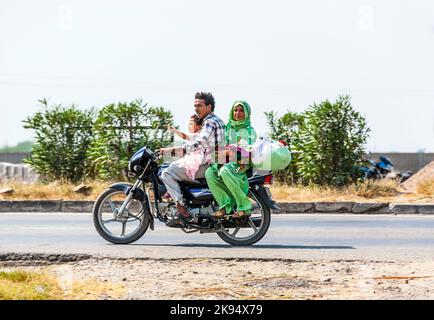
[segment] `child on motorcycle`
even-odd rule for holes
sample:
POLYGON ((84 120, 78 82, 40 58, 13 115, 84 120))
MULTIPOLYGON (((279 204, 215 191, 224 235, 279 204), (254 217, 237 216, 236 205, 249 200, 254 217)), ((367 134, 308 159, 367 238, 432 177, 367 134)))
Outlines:
MULTIPOLYGON (((179 161, 185 165, 186 169, 186 174, 193 180, 195 179, 195 175, 200 165, 205 163, 209 163, 210 161, 209 157, 205 158, 203 150, 199 150, 192 153, 186 155, 179 161)), ((171 127, 168 128, 169 131, 174 133, 179 136, 182 140, 190 141, 194 135, 198 133, 201 130, 203 121, 196 115, 191 116, 189 121, 189 125, 188 129, 190 133, 190 135, 184 133, 180 131, 175 128, 171 127)))

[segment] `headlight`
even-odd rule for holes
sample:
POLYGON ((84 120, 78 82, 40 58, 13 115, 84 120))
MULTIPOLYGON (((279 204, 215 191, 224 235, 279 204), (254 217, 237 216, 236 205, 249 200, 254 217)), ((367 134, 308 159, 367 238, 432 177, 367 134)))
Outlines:
POLYGON ((140 165, 135 165, 134 168, 133 167, 135 173, 140 174, 143 170, 144 168, 140 165))

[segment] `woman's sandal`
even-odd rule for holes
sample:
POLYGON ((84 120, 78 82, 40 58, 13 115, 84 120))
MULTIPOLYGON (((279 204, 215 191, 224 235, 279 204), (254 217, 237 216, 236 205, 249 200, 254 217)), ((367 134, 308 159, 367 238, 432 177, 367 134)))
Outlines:
POLYGON ((225 216, 226 214, 225 210, 223 209, 216 211, 213 216, 215 218, 221 218, 225 216))
POLYGON ((247 215, 245 211, 239 211, 235 212, 232 216, 232 218, 241 218, 247 215))

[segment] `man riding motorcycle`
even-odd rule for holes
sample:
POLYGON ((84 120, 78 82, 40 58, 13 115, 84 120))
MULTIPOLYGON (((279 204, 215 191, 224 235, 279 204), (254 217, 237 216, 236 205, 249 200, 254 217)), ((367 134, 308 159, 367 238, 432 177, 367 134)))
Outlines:
MULTIPOLYGON (((194 109, 199 118, 203 120, 202 128, 196 136, 190 141, 179 147, 161 148, 160 153, 178 151, 182 151, 184 154, 201 150, 204 152, 204 159, 211 158, 216 162, 221 163, 223 157, 225 143, 225 139, 224 135, 225 125, 223 121, 214 114, 215 104, 215 100, 211 93, 198 92, 195 94, 194 109)), ((187 174, 185 164, 181 161, 174 161, 161 173, 161 179, 166 187, 169 194, 176 203, 178 213, 172 223, 176 223, 177 219, 187 220, 192 216, 185 206, 184 199, 179 184, 180 181, 193 181, 187 174)), ((205 178, 205 172, 211 163, 203 163, 196 172, 195 179, 205 178)))

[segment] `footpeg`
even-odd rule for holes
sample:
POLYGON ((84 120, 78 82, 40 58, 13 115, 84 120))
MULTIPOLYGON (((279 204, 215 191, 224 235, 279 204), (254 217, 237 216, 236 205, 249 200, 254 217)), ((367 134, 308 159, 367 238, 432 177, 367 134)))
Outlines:
POLYGON ((166 221, 166 226, 174 228, 182 228, 186 227, 184 223, 180 218, 176 217, 173 218, 167 222, 166 221))

